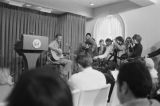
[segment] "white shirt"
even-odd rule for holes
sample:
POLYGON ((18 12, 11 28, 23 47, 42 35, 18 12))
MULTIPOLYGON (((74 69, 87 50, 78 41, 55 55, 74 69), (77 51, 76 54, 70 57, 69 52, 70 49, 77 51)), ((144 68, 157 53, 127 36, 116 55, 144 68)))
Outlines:
POLYGON ((103 73, 92 68, 93 67, 89 67, 85 69, 81 72, 75 74, 71 76, 71 77, 68 82, 72 90, 73 89, 85 90, 96 89, 101 88, 105 86, 106 84, 106 79, 103 73))
POLYGON ((102 59, 105 58, 109 58, 109 54, 113 52, 113 45, 111 45, 107 47, 105 53, 101 55, 95 57, 98 58, 102 59))

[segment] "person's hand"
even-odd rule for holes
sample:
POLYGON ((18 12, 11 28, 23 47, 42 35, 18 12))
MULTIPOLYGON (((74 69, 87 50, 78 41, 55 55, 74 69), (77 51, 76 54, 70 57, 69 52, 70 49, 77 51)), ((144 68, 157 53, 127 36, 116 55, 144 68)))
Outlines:
POLYGON ((145 54, 144 58, 148 58, 150 56, 146 55, 145 54))
POLYGON ((94 60, 99 58, 100 57, 96 56, 92 58, 94 59, 94 60))

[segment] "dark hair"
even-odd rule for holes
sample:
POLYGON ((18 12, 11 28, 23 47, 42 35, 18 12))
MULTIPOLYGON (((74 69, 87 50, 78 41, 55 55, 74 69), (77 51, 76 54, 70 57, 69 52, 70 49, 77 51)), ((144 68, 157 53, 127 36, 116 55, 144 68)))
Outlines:
POLYGON ((76 62, 82 66, 83 68, 87 68, 85 67, 91 66, 91 65, 93 61, 91 55, 87 52, 83 51, 85 52, 81 52, 77 55, 76 59, 76 62))
POLYGON ((63 35, 59 33, 57 34, 56 34, 55 38, 58 38, 58 36, 62 36, 63 35))
POLYGON ((128 36, 125 40, 125 43, 130 44, 128 43, 133 43, 132 40, 132 38, 128 36))
POLYGON ((122 36, 119 36, 114 39, 119 41, 122 42, 123 45, 124 41, 124 40, 122 36))
POLYGON ((150 74, 148 69, 143 62, 142 62, 138 60, 137 61, 129 62, 124 64, 119 68, 118 81, 118 82, 121 87, 122 83, 122 82, 126 82, 128 85, 130 89, 136 98, 144 98, 148 96, 149 96, 150 93, 152 88, 152 82, 150 74))
POLYGON ((139 34, 136 34, 131 38, 134 39, 139 43, 141 42, 142 38, 139 34))
POLYGON ((68 86, 65 81, 60 78, 60 77, 56 75, 54 71, 57 71, 55 70, 51 70, 54 68, 47 67, 43 67, 41 68, 33 69, 29 71, 24 73, 20 78, 15 87, 7 99, 7 106, 73 106, 71 92, 68 86))
POLYGON ((91 33, 87 33, 86 36, 89 35, 91 38, 91 33))
POLYGON ((100 43, 104 41, 102 38, 99 42, 100 42, 100 43))
POLYGON ((111 42, 113 41, 109 38, 108 38, 104 41, 107 42, 111 42))

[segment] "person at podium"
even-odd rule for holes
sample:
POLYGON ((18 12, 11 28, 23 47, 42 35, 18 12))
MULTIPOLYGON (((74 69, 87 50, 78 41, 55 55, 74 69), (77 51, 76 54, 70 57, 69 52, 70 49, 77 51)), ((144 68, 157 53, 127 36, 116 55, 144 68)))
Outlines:
POLYGON ((55 41, 54 39, 49 45, 49 58, 51 62, 52 63, 56 63, 54 62, 64 65, 64 67, 62 71, 62 73, 65 77, 66 76, 70 77, 72 72, 72 61, 64 58, 62 48, 61 50, 61 46, 62 38, 63 38, 61 34, 57 34, 55 37, 55 41))

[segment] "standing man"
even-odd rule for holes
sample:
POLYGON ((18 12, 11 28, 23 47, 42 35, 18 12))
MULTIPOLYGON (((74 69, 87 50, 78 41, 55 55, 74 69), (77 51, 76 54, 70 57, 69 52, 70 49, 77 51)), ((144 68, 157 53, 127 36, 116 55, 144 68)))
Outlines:
POLYGON ((93 58, 96 54, 97 56, 97 45, 94 38, 91 37, 91 33, 87 33, 86 36, 86 38, 85 45, 88 50, 88 51, 93 58))
POLYGON ((60 63, 65 65, 62 73, 67 76, 69 72, 69 77, 71 75, 72 71, 72 61, 69 60, 64 58, 63 56, 63 52, 61 48, 62 36, 61 34, 57 34, 55 37, 55 40, 50 43, 49 45, 49 49, 51 53, 50 57, 51 61, 56 61, 60 63))
POLYGON ((104 53, 106 49, 104 42, 104 40, 102 38, 99 42, 99 46, 100 45, 97 49, 98 55, 100 55, 104 54, 104 53))

